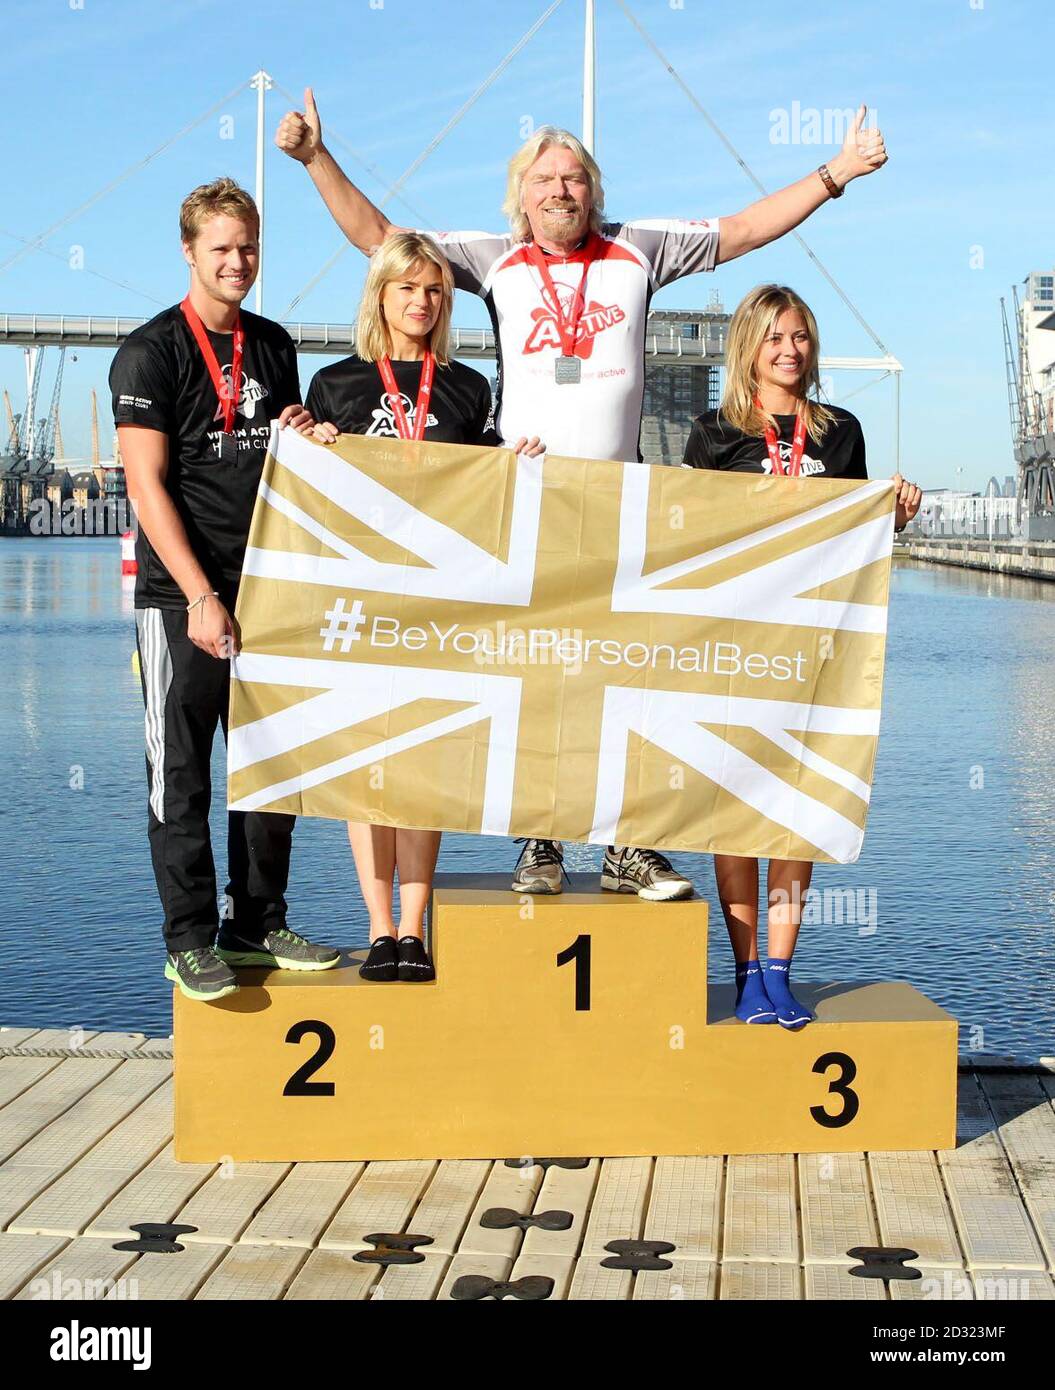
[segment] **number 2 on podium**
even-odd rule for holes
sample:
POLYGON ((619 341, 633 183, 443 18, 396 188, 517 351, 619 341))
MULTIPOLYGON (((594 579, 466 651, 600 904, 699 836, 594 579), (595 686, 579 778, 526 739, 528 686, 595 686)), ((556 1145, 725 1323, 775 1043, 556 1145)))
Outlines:
POLYGON ((335 1084, 331 1081, 313 1081, 309 1079, 327 1062, 334 1052, 336 1041, 334 1030, 325 1022, 318 1020, 303 1020, 293 1025, 286 1034, 285 1042, 298 1045, 306 1035, 315 1035, 320 1043, 316 1052, 291 1075, 282 1091, 284 1096, 334 1096, 335 1084))

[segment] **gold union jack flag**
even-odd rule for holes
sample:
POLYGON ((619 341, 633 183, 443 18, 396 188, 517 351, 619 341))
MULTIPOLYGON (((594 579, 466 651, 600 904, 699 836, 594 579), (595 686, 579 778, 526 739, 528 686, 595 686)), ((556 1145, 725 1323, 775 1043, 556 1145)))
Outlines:
POLYGON ((275 430, 254 513, 237 610, 243 649, 232 665, 229 806, 412 827, 820 861, 854 861, 862 845, 879 729, 893 514, 893 485, 720 473, 604 461, 516 457, 511 451, 343 436, 330 448, 275 430))

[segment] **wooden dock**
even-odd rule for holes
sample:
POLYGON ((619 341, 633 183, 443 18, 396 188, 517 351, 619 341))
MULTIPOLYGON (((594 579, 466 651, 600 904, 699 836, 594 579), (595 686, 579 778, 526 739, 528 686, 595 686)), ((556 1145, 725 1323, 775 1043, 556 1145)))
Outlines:
POLYGON ((0 1295, 5 1299, 452 1299, 493 1296, 587 1299, 1054 1299, 1055 1291, 1055 1076, 1051 1069, 981 1060, 961 1068, 958 1147, 939 1152, 543 1160, 523 1168, 503 1159, 360 1163, 177 1164, 171 1152, 172 1041, 127 1034, 5 1028, 0 1030, 0 1295), (923 1277, 861 1278, 848 1272, 863 1261, 846 1253, 856 1247, 907 1247, 917 1254, 903 1264, 923 1277), (175 1238, 181 1251, 119 1250, 143 1222, 194 1227, 175 1238), (413 1263, 363 1262, 371 1250, 400 1259, 409 1245, 422 1257, 413 1263), (673 1251, 642 1250, 640 1242, 665 1242, 673 1251))

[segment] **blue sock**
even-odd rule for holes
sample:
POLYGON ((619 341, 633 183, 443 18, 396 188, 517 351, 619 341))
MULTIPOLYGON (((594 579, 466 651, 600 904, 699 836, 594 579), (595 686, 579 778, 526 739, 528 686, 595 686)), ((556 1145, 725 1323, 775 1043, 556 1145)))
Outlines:
POLYGON ((767 994, 760 965, 756 960, 736 964, 736 981, 737 989, 735 1015, 741 1022, 763 1024, 776 1022, 776 1014, 767 994))
POLYGON ((768 957, 765 968, 765 988, 775 1010, 778 1024, 790 1029, 799 1029, 814 1019, 814 1015, 792 995, 789 986, 789 979, 791 958, 768 957))

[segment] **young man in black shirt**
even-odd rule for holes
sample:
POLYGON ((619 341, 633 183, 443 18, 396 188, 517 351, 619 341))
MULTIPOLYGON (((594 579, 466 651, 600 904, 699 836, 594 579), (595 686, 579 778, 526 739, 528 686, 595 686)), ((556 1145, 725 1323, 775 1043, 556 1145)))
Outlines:
POLYGON ((227 731, 230 657, 239 640, 233 619, 241 566, 272 422, 309 430, 313 420, 301 404, 293 340, 278 324, 241 310, 259 265, 259 219, 253 199, 228 178, 192 191, 180 209, 180 233, 191 280, 187 298, 133 332, 115 356, 109 378, 128 489, 138 516, 136 623, 145 704, 150 844, 168 951, 165 973, 189 998, 216 1000, 238 989, 232 965, 257 965, 306 970, 330 969, 340 959, 337 950, 312 944, 287 928, 285 896, 294 816, 229 812, 227 913, 219 936, 215 871, 209 835, 210 759, 217 722, 227 731))

